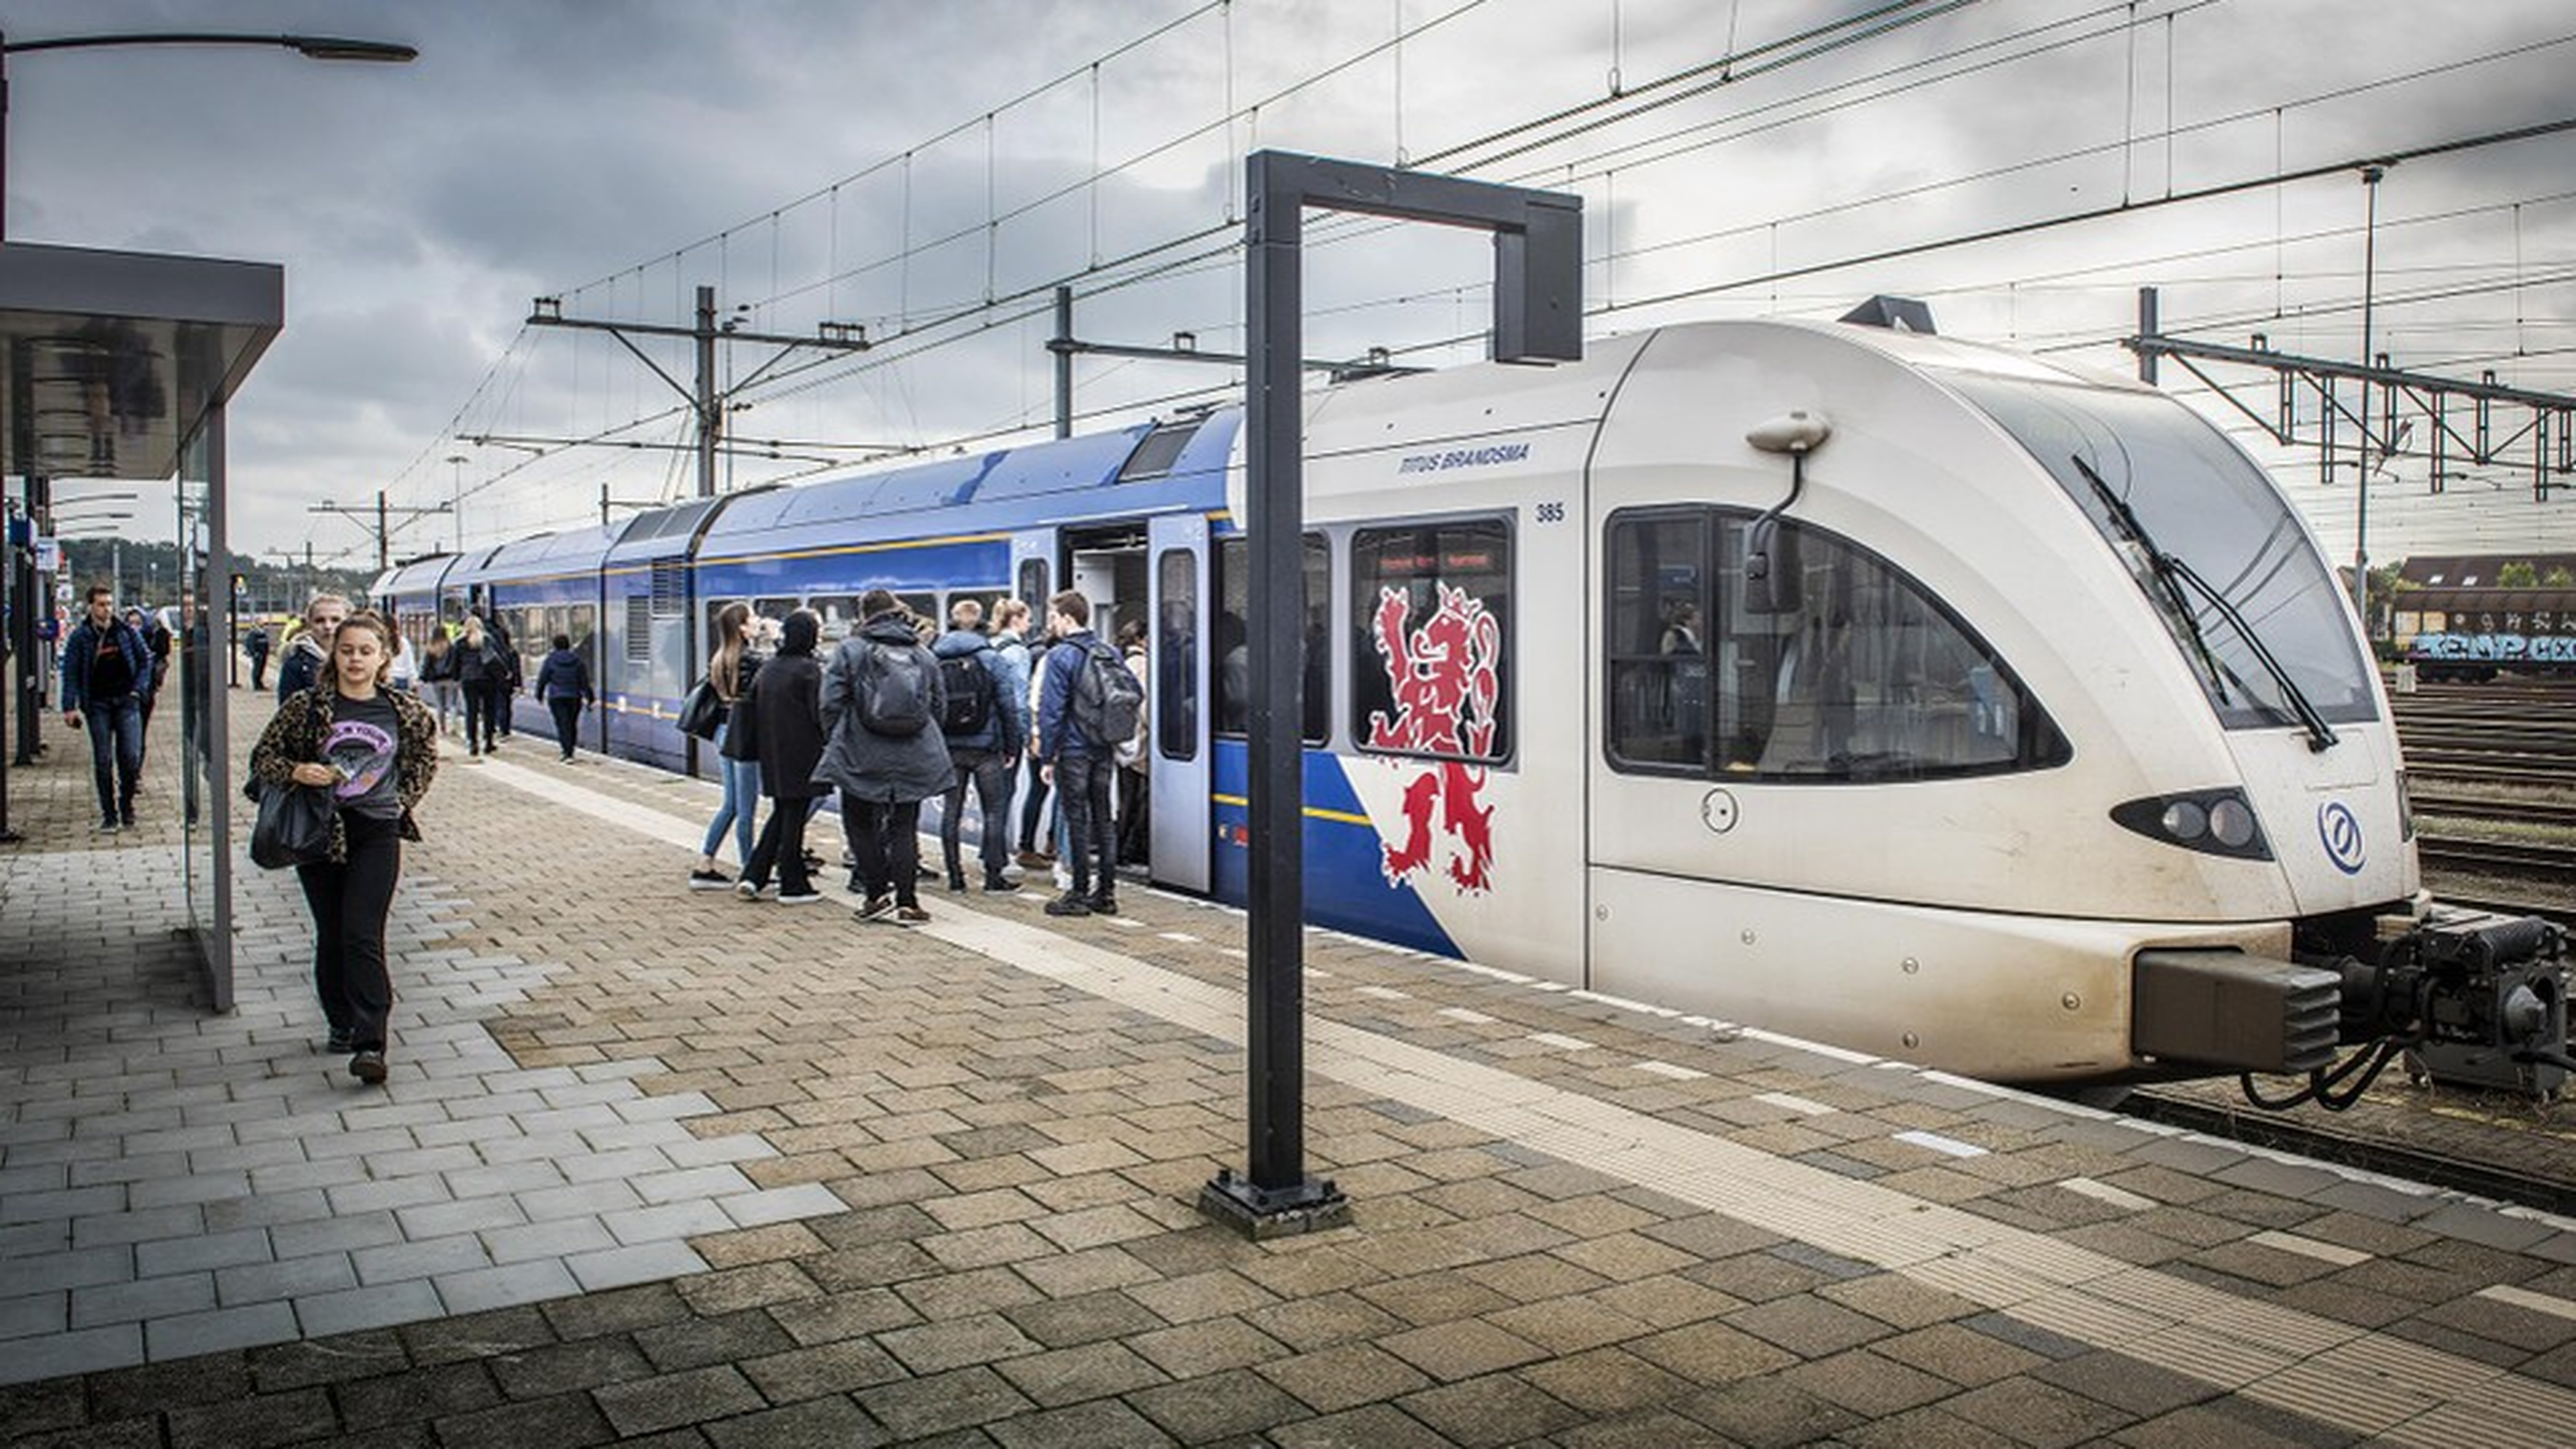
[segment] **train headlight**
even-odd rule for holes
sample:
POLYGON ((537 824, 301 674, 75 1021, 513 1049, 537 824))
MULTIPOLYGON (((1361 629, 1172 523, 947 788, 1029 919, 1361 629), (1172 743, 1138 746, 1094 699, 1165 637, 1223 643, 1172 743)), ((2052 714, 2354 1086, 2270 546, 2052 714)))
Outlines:
POLYGON ((2273 857, 2251 804, 2239 790, 2233 788, 2174 793, 2124 802, 2110 810, 2111 818, 2123 827, 2162 842, 2202 852, 2249 860, 2267 860, 2273 857))

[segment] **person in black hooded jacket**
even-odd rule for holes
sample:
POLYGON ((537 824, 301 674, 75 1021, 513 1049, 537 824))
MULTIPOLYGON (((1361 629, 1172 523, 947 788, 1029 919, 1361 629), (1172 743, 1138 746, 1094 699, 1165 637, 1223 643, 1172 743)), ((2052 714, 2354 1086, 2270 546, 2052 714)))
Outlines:
POLYGON ((824 899, 811 882, 804 850, 804 831, 814 800, 830 788, 812 779, 826 744, 820 701, 822 670, 815 656, 820 620, 812 610, 798 609, 787 615, 778 654, 758 671, 731 721, 727 749, 737 748, 732 735, 748 731, 760 768, 761 791, 772 803, 765 825, 735 889, 745 899, 756 899, 775 868, 779 875, 779 904, 808 904, 824 899))

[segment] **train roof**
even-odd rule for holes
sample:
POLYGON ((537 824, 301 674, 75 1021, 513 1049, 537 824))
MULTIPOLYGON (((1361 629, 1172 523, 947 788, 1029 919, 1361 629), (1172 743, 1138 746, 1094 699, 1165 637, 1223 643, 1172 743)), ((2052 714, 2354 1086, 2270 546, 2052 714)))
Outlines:
POLYGON ((458 561, 458 555, 440 554, 412 560, 391 569, 377 582, 376 591, 378 597, 392 597, 437 592, 450 568, 458 561))
POLYGON ((2545 578, 2558 569, 2576 576, 2576 553, 2523 553, 2513 554, 2409 556, 2399 568, 2402 581, 2425 587, 2456 588, 2498 588, 2497 579, 2505 565, 2519 563, 2530 564, 2538 577, 2545 578))
POLYGON ((631 518, 622 536, 606 551, 604 562, 609 566, 647 563, 654 560, 685 557, 691 550, 705 522, 715 511, 747 498, 759 496, 761 489, 709 498, 694 498, 672 505, 640 512, 631 518))
POLYGON ((494 558, 515 545, 507 543, 486 548, 467 551, 441 580, 441 589, 455 589, 484 581, 490 574, 489 565, 494 558))
POLYGON ((460 584, 493 580, 524 580, 595 572, 619 537, 633 525, 631 517, 611 524, 535 536, 499 546, 474 570, 462 572, 448 582, 460 584))
POLYGON ((726 558, 921 536, 949 526, 924 521, 944 511, 971 507, 953 526, 988 532, 1030 527, 1103 512, 1099 489, 1125 489, 1116 511, 1139 513, 1212 506, 1219 500, 1241 413, 1223 410, 1168 422, 1140 424, 1109 432, 979 453, 737 497, 715 518, 699 551, 703 558, 726 558))

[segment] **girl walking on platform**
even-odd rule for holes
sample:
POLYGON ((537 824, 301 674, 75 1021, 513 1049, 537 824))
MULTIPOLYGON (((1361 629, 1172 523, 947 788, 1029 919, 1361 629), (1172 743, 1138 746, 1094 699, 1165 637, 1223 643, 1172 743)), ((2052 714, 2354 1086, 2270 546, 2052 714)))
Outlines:
POLYGON ((689 877, 690 889, 721 890, 733 885, 716 867, 716 854, 728 829, 734 833, 738 863, 748 864, 754 850, 755 817, 760 793, 760 770, 757 755, 727 748, 733 708, 745 694, 762 661, 750 648, 751 611, 748 605, 737 600, 722 607, 716 618, 717 645, 705 675, 723 711, 715 741, 724 798, 705 831, 700 861, 689 877))
POLYGON ((315 923, 315 984, 329 1027, 328 1051, 352 1053, 349 1072, 370 1086, 385 1081, 392 990, 385 945, 386 924, 400 871, 401 841, 421 839, 412 811, 436 773, 437 727, 432 712, 411 695, 386 688, 393 648, 392 630, 378 614, 362 611, 343 620, 335 634, 329 670, 313 687, 288 697, 264 731, 251 756, 250 770, 268 789, 307 788, 331 790, 335 803, 328 858, 296 869, 315 923))

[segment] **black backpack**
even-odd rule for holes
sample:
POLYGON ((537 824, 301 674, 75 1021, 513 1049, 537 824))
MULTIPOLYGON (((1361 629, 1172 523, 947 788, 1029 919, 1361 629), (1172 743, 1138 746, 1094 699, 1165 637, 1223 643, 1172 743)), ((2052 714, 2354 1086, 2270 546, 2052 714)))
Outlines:
POLYGON ((874 734, 901 737, 919 734, 930 722, 928 671, 923 668, 920 649, 903 649, 872 641, 868 645, 868 659, 860 674, 860 724, 874 734))
POLYGON ((1071 704, 1076 723, 1089 743, 1105 751, 1136 739, 1144 697, 1142 686, 1116 649, 1094 642, 1088 649, 1084 667, 1076 679, 1071 704))
POLYGON ((967 654, 937 658, 944 691, 944 705, 938 722, 943 733, 951 738, 970 737, 986 732, 992 721, 996 696, 996 683, 982 656, 988 650, 981 648, 967 654))

